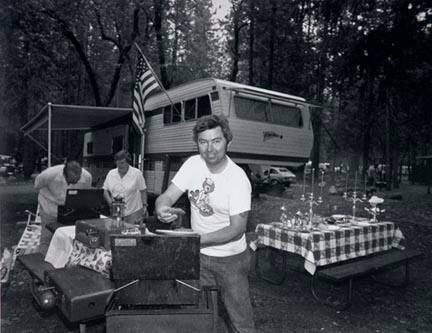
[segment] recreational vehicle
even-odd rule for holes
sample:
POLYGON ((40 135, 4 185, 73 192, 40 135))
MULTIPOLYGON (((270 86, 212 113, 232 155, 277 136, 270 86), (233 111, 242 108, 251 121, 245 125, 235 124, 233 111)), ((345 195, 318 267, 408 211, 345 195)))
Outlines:
MULTIPOLYGON (((234 138, 227 154, 237 163, 243 165, 262 165, 299 166, 309 160, 313 142, 313 135, 309 110, 310 106, 304 98, 269 90, 212 78, 189 82, 151 96, 145 103, 145 147, 144 174, 150 193, 159 194, 187 157, 197 153, 197 148, 192 138, 192 130, 198 117, 211 114, 224 115, 228 118, 234 138)), ((125 148, 139 154, 139 146, 137 137, 131 138, 132 132, 127 122, 87 132, 84 138, 84 157, 93 173, 96 166, 106 172, 108 164, 107 158, 120 148, 125 148)))

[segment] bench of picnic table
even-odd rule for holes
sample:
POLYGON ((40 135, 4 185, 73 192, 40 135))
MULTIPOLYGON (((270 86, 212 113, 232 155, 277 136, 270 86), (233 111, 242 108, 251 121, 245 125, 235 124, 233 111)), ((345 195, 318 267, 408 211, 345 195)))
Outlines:
POLYGON ((322 303, 344 309, 351 305, 352 293, 352 286, 354 278, 370 275, 378 282, 393 286, 403 286, 408 284, 409 280, 409 261, 419 258, 423 256, 421 252, 411 249, 404 250, 392 249, 387 251, 360 258, 346 262, 339 263, 318 269, 311 281, 311 290, 315 299, 322 303), (317 292, 316 283, 319 278, 333 282, 340 283, 348 282, 347 294, 344 301, 336 305, 320 298, 317 292), (402 283, 393 284, 384 282, 377 279, 373 274, 405 264, 404 279, 402 283))

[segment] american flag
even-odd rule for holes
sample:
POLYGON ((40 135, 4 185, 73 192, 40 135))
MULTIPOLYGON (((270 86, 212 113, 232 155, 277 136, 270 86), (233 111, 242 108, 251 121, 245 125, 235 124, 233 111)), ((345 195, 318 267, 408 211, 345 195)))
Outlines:
POLYGON ((133 97, 133 120, 136 125, 142 134, 145 122, 144 109, 144 105, 147 99, 150 95, 154 93, 162 90, 162 89, 153 71, 145 58, 141 52, 138 52, 138 60, 136 74, 136 78, 133 97))

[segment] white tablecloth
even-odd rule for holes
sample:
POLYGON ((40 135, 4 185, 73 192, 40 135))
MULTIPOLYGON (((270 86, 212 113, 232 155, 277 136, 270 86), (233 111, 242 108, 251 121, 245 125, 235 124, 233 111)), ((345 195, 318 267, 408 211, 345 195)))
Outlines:
POLYGON ((61 268, 65 266, 68 260, 73 248, 73 241, 75 237, 75 226, 65 226, 57 229, 54 234, 51 241, 45 258, 45 261, 52 264, 56 268, 61 268))

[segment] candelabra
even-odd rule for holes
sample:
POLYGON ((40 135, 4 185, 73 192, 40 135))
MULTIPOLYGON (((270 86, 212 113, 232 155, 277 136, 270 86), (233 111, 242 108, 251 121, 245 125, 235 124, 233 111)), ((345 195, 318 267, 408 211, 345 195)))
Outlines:
MULTIPOLYGON (((308 207, 309 205, 308 222, 307 228, 308 230, 312 229, 313 225, 313 220, 314 212, 313 214, 314 205, 318 206, 319 205, 323 202, 322 195, 322 193, 324 185, 324 173, 322 170, 321 175, 321 182, 319 185, 321 188, 320 193, 320 197, 319 195, 318 200, 315 200, 314 189, 314 174, 315 170, 316 169, 312 168, 311 173, 311 191, 308 195, 308 207)), ((306 201, 305 184, 305 175, 304 173, 303 184, 303 193, 300 198, 300 200, 304 202, 306 201)))
POLYGON ((352 210, 352 221, 354 222, 356 218, 356 212, 357 204, 358 202, 362 202, 366 200, 366 190, 364 193, 362 199, 361 199, 357 196, 358 194, 357 190, 356 192, 357 186, 357 171, 355 174, 355 181, 354 190, 351 197, 348 195, 347 184, 346 186, 346 190, 343 195, 343 198, 353 203, 352 210))
POLYGON ((357 204, 358 202, 362 202, 363 200, 357 197, 357 192, 355 191, 353 191, 353 193, 352 197, 348 196, 348 194, 344 193, 344 199, 349 201, 353 203, 352 210, 352 221, 354 222, 356 218, 356 212, 357 204))
POLYGON ((312 229, 313 225, 313 217, 314 215, 313 210, 313 206, 315 205, 317 206, 324 201, 322 199, 320 196, 317 202, 314 199, 314 194, 312 191, 309 195, 309 222, 307 228, 308 230, 312 229))

